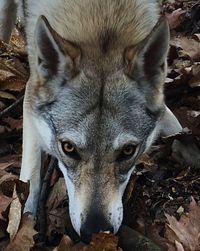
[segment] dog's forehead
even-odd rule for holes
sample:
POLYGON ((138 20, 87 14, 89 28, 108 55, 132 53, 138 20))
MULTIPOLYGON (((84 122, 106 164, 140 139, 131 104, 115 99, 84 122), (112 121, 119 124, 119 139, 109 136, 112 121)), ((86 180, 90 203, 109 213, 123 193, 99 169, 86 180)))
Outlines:
POLYGON ((128 135, 133 134, 134 138, 139 138, 144 135, 147 128, 146 124, 148 124, 150 129, 152 122, 145 110, 145 101, 138 88, 124 75, 120 72, 104 77, 98 76, 91 78, 84 76, 79 80, 79 84, 63 90, 54 105, 57 106, 52 109, 53 113, 53 120, 58 133, 62 137, 78 142, 78 144, 94 145, 95 144, 112 145, 116 142, 121 142, 116 138, 123 133, 128 135), (82 138, 82 143, 80 142, 82 138))

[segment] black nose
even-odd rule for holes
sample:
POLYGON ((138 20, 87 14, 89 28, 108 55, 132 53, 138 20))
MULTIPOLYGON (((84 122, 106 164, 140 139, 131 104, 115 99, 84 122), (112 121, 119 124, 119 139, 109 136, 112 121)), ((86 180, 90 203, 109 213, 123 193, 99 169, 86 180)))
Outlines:
POLYGON ((88 244, 91 241, 92 235, 98 233, 102 231, 108 231, 112 233, 114 232, 113 226, 102 216, 100 215, 95 215, 88 217, 86 221, 82 226, 80 232, 80 236, 82 241, 88 244))

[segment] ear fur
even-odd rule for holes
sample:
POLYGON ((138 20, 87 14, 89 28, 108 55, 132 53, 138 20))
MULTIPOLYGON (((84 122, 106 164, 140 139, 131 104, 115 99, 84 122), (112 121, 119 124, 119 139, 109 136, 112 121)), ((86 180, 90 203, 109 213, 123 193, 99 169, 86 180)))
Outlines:
POLYGON ((164 82, 166 77, 167 61, 167 56, 169 45, 169 29, 167 21, 163 18, 161 18, 148 37, 137 46, 127 48, 125 52, 125 61, 127 64, 127 74, 139 84, 146 98, 147 106, 152 111, 160 110, 158 109, 163 106, 164 102, 163 94, 163 90, 164 82))
POLYGON ((80 56, 80 50, 74 45, 70 42, 63 39, 53 30, 48 21, 44 16, 40 16, 38 20, 36 25, 35 36, 36 47, 37 57, 37 69, 38 73, 41 77, 45 79, 49 79, 53 78, 57 76, 61 73, 65 71, 67 75, 66 78, 69 79, 71 78, 74 72, 74 68, 75 66, 74 62, 76 58, 80 56))
POLYGON ((164 18, 161 18, 148 37, 137 46, 135 47, 130 47, 126 49, 125 56, 126 61, 128 64, 128 74, 132 77, 137 76, 142 77, 152 82, 163 82, 166 72, 166 61, 169 45, 169 36, 170 38, 168 23, 164 18))

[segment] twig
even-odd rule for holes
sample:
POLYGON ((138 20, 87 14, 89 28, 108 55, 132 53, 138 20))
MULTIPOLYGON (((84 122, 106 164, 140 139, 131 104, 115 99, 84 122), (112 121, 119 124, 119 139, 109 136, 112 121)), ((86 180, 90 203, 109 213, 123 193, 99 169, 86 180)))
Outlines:
POLYGON ((44 178, 42 182, 42 186, 41 191, 39 202, 39 210, 38 208, 39 215, 38 219, 39 231, 39 235, 38 239, 39 245, 45 242, 46 225, 46 202, 49 192, 51 177, 53 172, 55 160, 55 158, 51 157, 51 159, 46 173, 44 178))
POLYGON ((7 114, 9 112, 15 107, 20 104, 23 100, 24 96, 21 96, 20 98, 11 105, 3 110, 4 111, 0 112, 0 118, 7 114))

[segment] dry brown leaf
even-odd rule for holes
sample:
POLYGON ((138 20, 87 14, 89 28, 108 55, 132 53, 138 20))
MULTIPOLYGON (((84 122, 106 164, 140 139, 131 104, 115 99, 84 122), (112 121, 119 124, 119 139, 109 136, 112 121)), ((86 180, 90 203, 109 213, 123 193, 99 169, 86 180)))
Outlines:
POLYGON ((0 170, 3 170, 12 165, 14 162, 7 162, 3 163, 0 163, 0 170))
POLYGON ((93 237, 91 242, 89 246, 87 246, 83 247, 82 251, 103 251, 101 250, 108 251, 122 251, 120 250, 122 249, 117 247, 118 243, 118 237, 113 234, 101 233, 99 233, 93 237))
POLYGON ((0 80, 2 81, 6 81, 7 79, 16 76, 11 72, 7 70, 1 69, 0 70, 0 80))
POLYGON ((187 11, 180 9, 182 8, 180 8, 175 10, 171 13, 165 13, 165 15, 168 21, 170 28, 170 29, 174 29, 178 27, 183 21, 183 17, 186 12, 187 11))
POLYGON ((55 185, 56 183, 56 181, 57 183, 61 175, 60 169, 59 171, 57 168, 54 168, 52 176, 51 175, 51 180, 50 185, 51 187, 55 185))
POLYGON ((34 220, 32 218, 23 216, 22 220, 21 225, 19 230, 13 241, 9 244, 5 250, 6 251, 30 251, 34 244, 33 236, 38 233, 34 230, 34 227, 35 223, 34 220))
POLYGON ((124 195, 124 204, 127 204, 128 202, 131 198, 133 192, 135 188, 137 179, 137 177, 135 174, 134 176, 132 175, 126 188, 124 195))
POLYGON ((168 241, 169 249, 170 250, 174 250, 174 248, 174 247, 178 248, 180 249, 175 249, 179 251, 180 250, 181 246, 179 244, 183 245, 182 246, 182 250, 189 251, 196 251, 200 249, 200 208, 197 204, 193 198, 190 204, 189 209, 189 213, 187 214, 183 214, 178 222, 175 217, 174 217, 167 214, 166 215, 168 222, 166 225, 166 231, 165 236, 168 241))
POLYGON ((69 236, 65 235, 62 237, 62 239, 58 247, 54 248, 53 251, 66 251, 66 249, 68 249, 73 246, 73 242, 70 238, 69 236))
POLYGON ((55 209, 64 202, 62 201, 67 198, 66 190, 66 186, 65 183, 64 178, 59 178, 59 179, 55 184, 49 196, 46 204, 47 204, 49 210, 51 210, 55 209))
POLYGON ((1 100, 0 102, 0 111, 1 111, 6 108, 6 106, 1 100))
POLYGON ((3 157, 0 158, 0 171, 2 168, 2 170, 10 166, 20 168, 21 166, 21 158, 22 158, 21 154, 10 154, 8 155, 7 155, 3 157))
POLYGON ((13 131, 13 129, 18 129, 16 130, 22 129, 22 122, 23 124, 22 118, 20 119, 13 119, 12 117, 8 117, 2 120, 7 123, 7 125, 8 123, 10 127, 13 131))
POLYGON ((16 91, 20 92, 20 91, 24 90, 26 82, 23 81, 17 78, 13 78, 11 79, 10 79, 6 81, 0 82, 0 90, 5 90, 16 91))
POLYGON ((200 86, 200 65, 194 65, 192 68, 192 72, 191 72, 193 77, 192 78, 189 82, 190 86, 193 87, 200 86))
POLYGON ((177 47, 175 48, 180 48, 183 50, 179 51, 179 55, 184 57, 188 57, 193 60, 199 60, 200 58, 200 42, 195 40, 195 39, 184 37, 175 37, 177 38, 173 38, 170 43, 172 44, 170 45, 177 47))
POLYGON ((197 33, 193 35, 193 38, 200 42, 200 33, 197 33))
POLYGON ((185 251, 185 250, 180 242, 179 242, 175 240, 175 244, 177 251, 185 251))
POLYGON ((5 182, 18 180, 19 178, 18 176, 11 173, 7 172, 4 170, 0 170, 0 185, 4 183, 5 182))
POLYGON ((9 93, 4 91, 0 91, 0 98, 8 99, 12 100, 16 100, 15 96, 9 93))
POLYGON ((4 126, 0 125, 0 134, 1 134, 11 131, 11 129, 6 126, 4 126))
POLYGON ((28 73, 24 66, 20 61, 19 59, 12 56, 8 53, 8 57, 9 58, 5 57, 0 58, 0 90, 3 91, 7 90, 16 91, 22 91, 25 87, 28 77, 28 73))
POLYGON ((17 233, 19 226, 21 218, 21 204, 18 197, 16 190, 16 186, 15 184, 12 199, 13 199, 10 207, 9 216, 9 223, 7 229, 7 231, 10 235, 10 239, 13 240, 17 233))
MULTIPOLYGON (((19 29, 14 29, 12 33, 12 34, 11 38, 10 43, 15 45, 15 46, 19 48, 19 50, 23 52, 24 54, 26 51, 26 44, 23 34, 22 34, 17 30, 19 29)), ((20 18, 18 17, 17 24, 19 27, 20 22, 20 18)))
POLYGON ((95 235, 94 235, 89 245, 85 245, 85 244, 79 242, 78 244, 73 245, 73 243, 69 237, 68 236, 64 236, 59 246, 54 249, 53 251, 122 251, 122 249, 118 247, 117 248, 118 242, 118 237, 113 234, 103 233, 99 233, 95 235))
POLYGON ((0 193, 0 219, 4 220, 4 217, 2 216, 2 212, 4 212, 10 204, 12 202, 12 198, 5 196, 4 194, 0 193))

